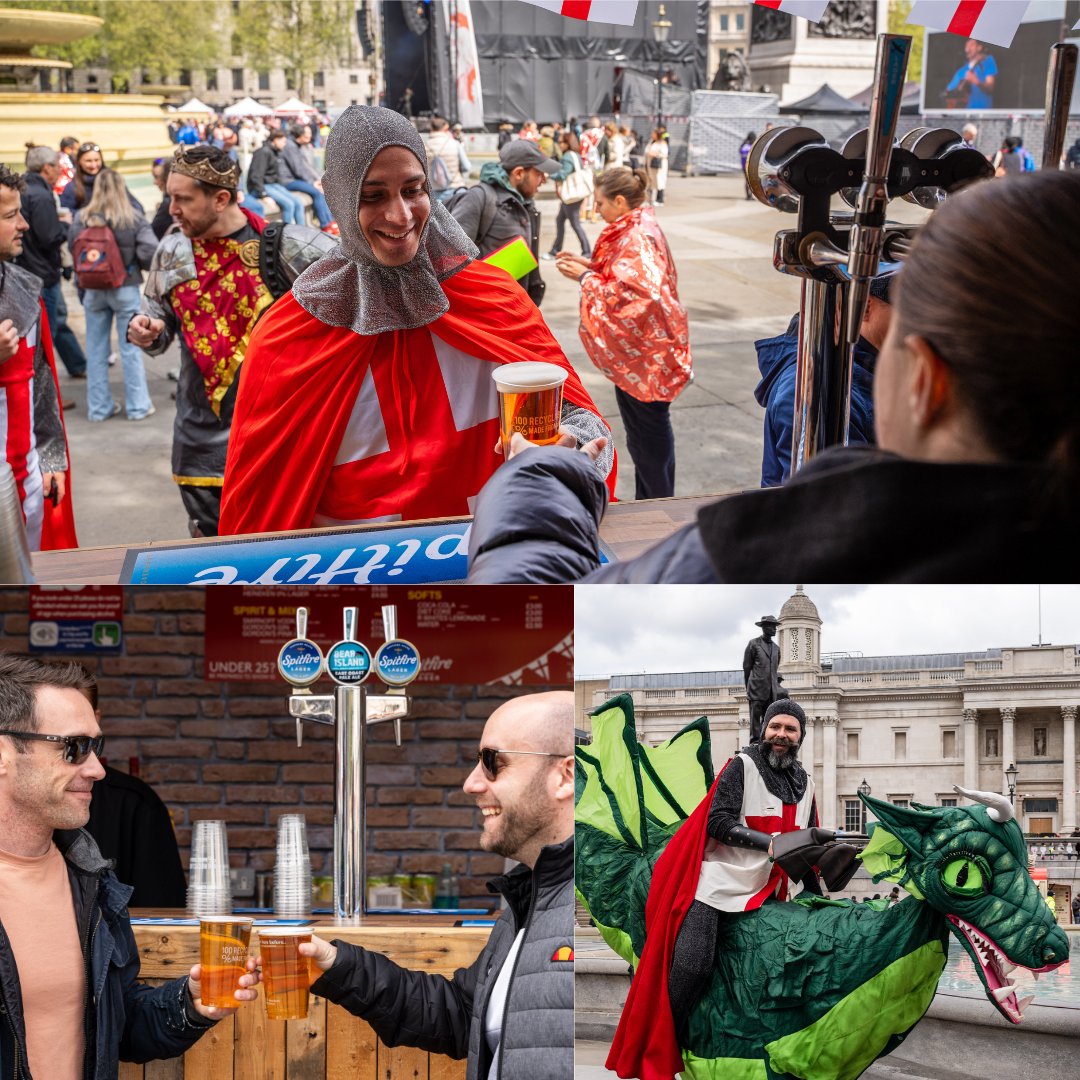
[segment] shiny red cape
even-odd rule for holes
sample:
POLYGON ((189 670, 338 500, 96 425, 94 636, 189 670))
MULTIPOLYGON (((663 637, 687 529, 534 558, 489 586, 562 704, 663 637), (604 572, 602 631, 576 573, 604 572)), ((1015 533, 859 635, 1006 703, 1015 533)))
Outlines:
POLYGON ((619 1077, 646 1080, 670 1080, 684 1068, 668 994, 668 980, 676 937, 696 893, 707 836, 708 815, 719 778, 730 763, 730 758, 718 774, 708 794, 672 837, 654 866, 645 912, 646 940, 606 1063, 619 1077))
MULTIPOLYGON (((377 350, 395 347, 384 339, 415 331, 391 331, 377 335, 359 335, 347 327, 332 327, 318 321, 289 294, 281 298, 261 319, 252 334, 242 372, 230 438, 223 490, 220 527, 221 535, 300 529, 310 527, 355 403, 362 380, 377 350)), ((441 284, 451 308, 429 327, 443 340, 471 356, 497 363, 543 360, 569 371, 563 394, 567 401, 601 415, 540 314, 523 289, 503 271, 475 260, 441 284)), ((421 488, 426 478, 414 475, 402 478, 402 483, 421 488)), ((616 472, 614 466, 607 481, 613 496, 616 472)))
POLYGON ((42 339, 56 389, 57 401, 64 437, 68 463, 66 475, 66 493, 64 499, 55 507, 49 499, 45 499, 41 543, 41 550, 73 549, 78 546, 73 514, 72 493, 72 463, 64 419, 63 400, 57 374, 50 329, 43 301, 39 301, 41 307, 40 320, 42 339))

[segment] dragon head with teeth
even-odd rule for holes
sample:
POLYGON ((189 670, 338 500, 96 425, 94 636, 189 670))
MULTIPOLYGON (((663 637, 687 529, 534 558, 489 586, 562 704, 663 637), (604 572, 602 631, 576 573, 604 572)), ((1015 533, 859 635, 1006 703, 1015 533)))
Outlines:
POLYGON ((1007 1020, 1018 1024, 1030 999, 1013 977, 1017 969, 1027 969, 1036 980, 1040 973, 1056 969, 1069 959, 1069 942, 1029 874, 1027 848, 1008 799, 1000 794, 955 789, 976 804, 963 807, 896 806, 864 795, 862 799, 880 823, 862 859, 877 879, 893 880, 943 914, 950 930, 973 961, 990 1001, 1007 1020), (882 855, 892 863, 883 870, 882 855))

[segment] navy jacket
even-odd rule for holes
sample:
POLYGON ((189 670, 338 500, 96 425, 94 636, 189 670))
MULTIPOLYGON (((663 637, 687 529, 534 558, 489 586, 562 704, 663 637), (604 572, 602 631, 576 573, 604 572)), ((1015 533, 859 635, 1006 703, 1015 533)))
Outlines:
POLYGON ((30 226, 23 239, 23 253, 16 258, 16 263, 42 279, 45 286, 50 286, 59 281, 61 274, 61 249, 67 238, 67 227, 59 220, 52 188, 40 173, 28 172, 24 175, 26 186, 21 198, 21 213, 30 226))
MULTIPOLYGON (((790 474, 795 399, 798 322, 796 317, 783 335, 755 342, 761 379, 755 390, 755 398, 765 409, 761 482, 761 487, 774 487, 784 482, 790 474)), ((861 336, 856 344, 852 382, 849 445, 866 444, 875 446, 872 391, 873 372, 878 352, 861 336)))
MULTIPOLYGON (((119 883, 88 832, 81 829, 55 832, 54 839, 67 863, 87 974, 86 1049, 85 1077, 95 1080, 116 1080, 120 1060, 139 1062, 182 1055, 214 1022, 199 1015, 190 1004, 186 975, 156 988, 138 983, 139 956, 126 907, 132 889, 119 883)), ((18 971, 6 933, 0 925, 0 1075, 11 1080, 32 1080, 26 1054, 24 1018, 18 971)))

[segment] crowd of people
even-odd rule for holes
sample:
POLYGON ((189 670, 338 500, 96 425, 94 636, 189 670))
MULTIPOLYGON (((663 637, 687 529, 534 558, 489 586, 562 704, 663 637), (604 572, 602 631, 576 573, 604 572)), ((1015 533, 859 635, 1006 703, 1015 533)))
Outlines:
MULTIPOLYGON (((195 537, 476 512, 473 571, 478 580, 571 578, 595 570, 598 546, 579 543, 572 559, 559 549, 566 533, 593 537, 616 480, 614 449, 607 424, 540 315, 545 261, 580 287, 580 336, 590 363, 613 383, 639 499, 674 495, 675 449, 669 405, 693 378, 688 317, 678 297, 676 265, 656 214, 668 161, 666 132, 657 128, 643 145, 613 121, 540 125, 531 120, 500 135, 498 157, 484 163, 474 184, 462 132, 436 117, 425 142, 413 121, 383 108, 346 109, 326 138, 325 174, 292 180, 322 134, 309 125, 271 129, 244 169, 215 124, 153 166, 162 201, 151 220, 97 144, 66 139, 60 149, 33 147, 22 178, 6 169, 0 177, 0 254, 6 281, 0 346, 24 359, 2 369, 27 401, 20 449, 9 452, 34 545, 74 542, 70 513, 62 515, 68 459, 52 346, 72 378, 86 377, 89 421, 153 415, 142 359, 180 343, 172 467, 195 537), (492 365, 545 358, 568 372, 560 446, 501 465, 492 365), (537 191, 550 180, 558 198, 554 246, 541 255, 537 191), (62 276, 72 273, 86 314, 86 351, 66 323, 62 276), (534 258, 516 282, 485 261, 520 239, 534 258), (507 538, 502 527, 523 497, 536 509, 563 508, 530 535, 524 511, 507 538), (309 194, 318 221, 335 222, 335 230, 307 225, 289 195, 309 194), (122 361, 122 404, 109 385, 112 360, 122 361), (595 211, 604 225, 593 242, 581 219, 595 211), (35 335, 38 305, 51 333, 35 335), (581 252, 563 249, 568 225, 581 252), (263 216, 271 199, 282 221, 263 216)), ((1037 350, 1044 376, 1028 371, 1021 396, 1042 419, 1038 427, 1011 419, 1004 440, 994 405, 1003 384, 983 387, 1006 335, 975 332, 950 347, 937 323, 924 332, 935 303, 897 301, 939 275, 916 257, 971 206, 990 201, 990 220, 1041 213, 1075 177, 1067 171, 958 195, 922 230, 905 279, 874 281, 853 368, 851 441, 877 452, 831 451, 789 483, 798 317, 781 336, 757 342, 762 379, 755 394, 765 410, 761 483, 779 490, 726 500, 644 559, 600 572, 693 580, 751 572, 732 532, 752 520, 764 539, 772 534, 762 516, 814 498, 813 515, 835 518, 861 483, 880 507, 877 528, 900 512, 900 481, 939 490, 942 462, 964 463, 989 502, 1008 489, 1027 509, 1021 543, 1038 534, 1049 487, 1031 483, 1060 456, 1071 464, 1072 427, 1044 399, 1067 381, 1051 347, 1037 350), (978 373, 960 361, 976 339, 983 361, 978 373)), ((925 535, 920 545, 890 545, 900 574, 947 559, 925 535)), ((803 549, 832 570, 841 550, 830 528, 803 549)), ((964 243, 994 242, 984 223, 974 222, 964 243)), ((758 553, 755 574, 770 562, 758 553)))

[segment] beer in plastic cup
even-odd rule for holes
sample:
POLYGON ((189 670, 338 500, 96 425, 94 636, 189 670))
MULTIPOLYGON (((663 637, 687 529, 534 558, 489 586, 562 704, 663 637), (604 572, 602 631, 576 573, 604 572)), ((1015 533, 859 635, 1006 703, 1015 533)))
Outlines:
POLYGON ((302 1019, 308 1016, 310 979, 308 958, 298 953, 298 945, 311 942, 311 927, 265 927, 258 930, 264 994, 267 1018, 277 1020, 302 1019))
POLYGON ((541 445, 548 445, 557 442, 561 416, 563 385, 568 375, 568 371, 554 364, 530 361, 500 365, 493 373, 499 397, 500 433, 504 459, 508 458, 510 442, 513 434, 518 432, 531 442, 541 445))
POLYGON ((250 933, 253 920, 242 915, 202 916, 200 922, 200 958, 201 968, 200 993, 202 1003, 208 1007, 235 1008, 239 1003, 233 994, 239 987, 239 979, 245 974, 250 933))

